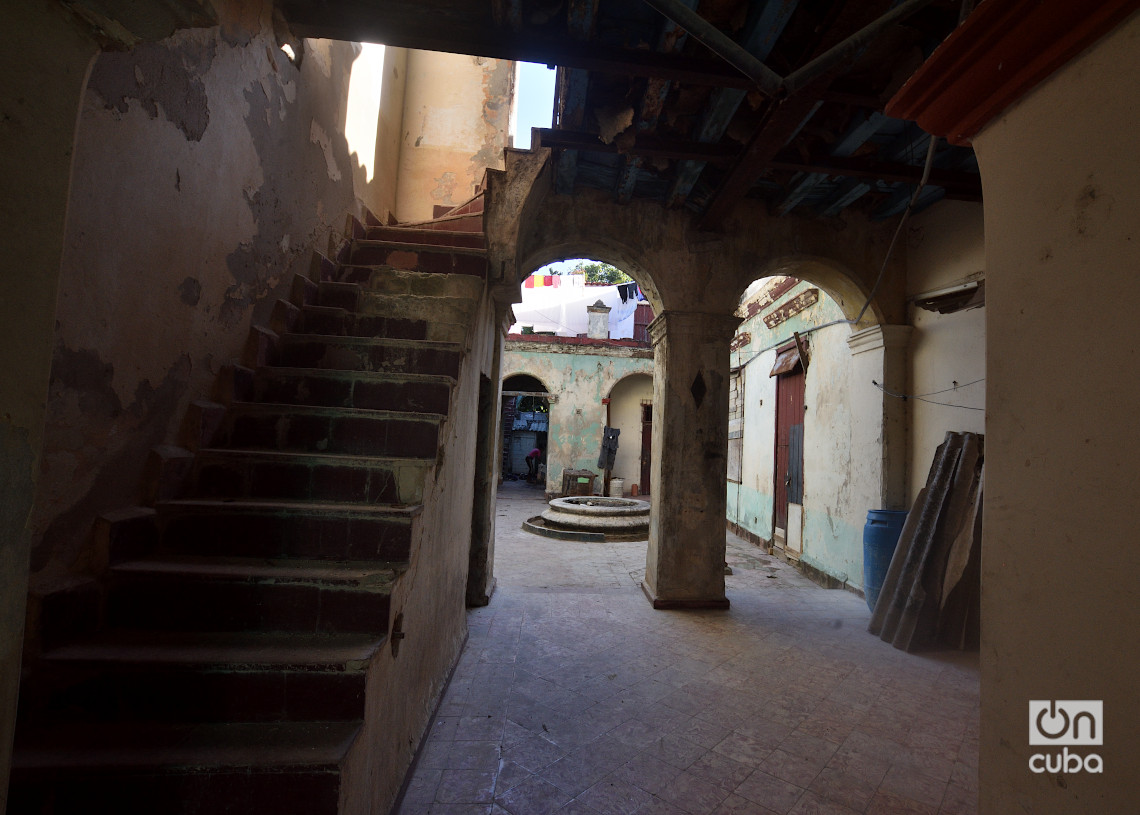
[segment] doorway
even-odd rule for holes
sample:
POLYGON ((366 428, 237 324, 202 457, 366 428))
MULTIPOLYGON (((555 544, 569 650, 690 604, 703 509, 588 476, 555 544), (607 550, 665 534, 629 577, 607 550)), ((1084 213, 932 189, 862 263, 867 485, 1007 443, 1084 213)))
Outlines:
POLYGON ((803 486, 804 414, 806 375, 794 343, 778 349, 776 364, 773 370, 776 380, 775 460, 773 517, 777 543, 782 542, 785 549, 797 554, 801 549, 803 486))

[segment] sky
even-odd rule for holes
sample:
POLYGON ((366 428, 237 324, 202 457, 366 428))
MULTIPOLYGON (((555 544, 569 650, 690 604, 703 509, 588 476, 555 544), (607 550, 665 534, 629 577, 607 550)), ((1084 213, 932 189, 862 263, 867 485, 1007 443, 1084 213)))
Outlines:
MULTIPOLYGON (((519 62, 518 70, 515 129, 513 134, 515 146, 521 149, 529 149, 532 127, 550 128, 552 123, 556 71, 541 64, 519 62)), ((570 259, 549 264, 536 271, 543 274, 563 273, 573 271, 579 263, 588 262, 588 259, 570 259)))
POLYGON ((555 77, 555 71, 540 64, 520 62, 518 69, 516 118, 515 146, 522 149, 530 148, 531 127, 550 128, 552 123, 555 77))

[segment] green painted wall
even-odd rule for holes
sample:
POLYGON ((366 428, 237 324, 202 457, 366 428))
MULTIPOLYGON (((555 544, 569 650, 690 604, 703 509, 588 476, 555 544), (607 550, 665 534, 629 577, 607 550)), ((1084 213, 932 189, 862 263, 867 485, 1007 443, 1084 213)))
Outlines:
MULTIPOLYGON (((633 374, 653 374, 652 350, 645 348, 569 345, 508 340, 503 357, 503 379, 518 374, 527 374, 541 380, 552 395, 546 455, 548 492, 561 492, 563 469, 587 469, 600 474, 597 464, 607 407, 601 400, 608 398, 616 383, 633 374)), ((631 428, 623 428, 618 444, 640 444, 640 439, 631 428)))
MULTIPOLYGON (((852 411, 851 353, 846 340, 852 331, 846 325, 835 325, 805 335, 812 350, 805 391, 805 414, 803 562, 850 585, 862 587, 862 528, 868 508, 857 477, 860 464, 852 452, 852 426, 862 419, 852 411)), ((776 355, 773 349, 794 336, 844 317, 836 303, 821 290, 818 302, 770 330, 762 319, 775 308, 771 304, 743 322, 737 332, 751 334, 751 341, 732 354, 732 364, 743 367, 744 407, 741 483, 728 482, 728 520, 767 541, 773 538, 774 483, 775 381, 769 374, 776 355)), ((803 281, 775 301, 781 305, 814 286, 803 281)))

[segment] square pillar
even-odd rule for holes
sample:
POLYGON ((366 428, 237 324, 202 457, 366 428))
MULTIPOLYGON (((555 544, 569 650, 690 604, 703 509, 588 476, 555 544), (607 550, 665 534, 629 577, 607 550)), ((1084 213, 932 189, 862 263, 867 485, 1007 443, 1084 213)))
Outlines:
POLYGON ((651 481, 653 488, 646 574, 642 587, 655 608, 728 608, 724 586, 729 380, 729 344, 740 321, 737 316, 666 311, 648 326, 655 352, 651 481))
POLYGON ((859 469, 859 480, 869 491, 866 509, 907 510, 908 422, 908 406, 904 399, 888 395, 882 388, 897 394, 906 393, 908 378, 908 346, 913 327, 904 325, 877 325, 852 333, 847 341, 852 355, 852 414, 857 420, 853 429, 852 452, 859 469))

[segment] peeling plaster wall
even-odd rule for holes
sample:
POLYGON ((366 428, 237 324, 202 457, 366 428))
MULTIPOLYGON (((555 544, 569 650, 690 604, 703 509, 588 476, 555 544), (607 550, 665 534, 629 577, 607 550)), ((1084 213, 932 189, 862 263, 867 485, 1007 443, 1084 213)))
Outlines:
MULTIPOLYGON (((855 423, 882 422, 871 406, 875 403, 858 398, 857 388, 871 389, 870 383, 855 382, 851 351, 847 342, 852 330, 842 323, 805 336, 810 345, 810 361, 805 382, 803 542, 801 561, 856 589, 862 586, 862 531, 868 509, 878 508, 878 473, 875 462, 857 456, 852 440, 855 423)), ((743 364, 744 392, 743 451, 740 484, 728 482, 728 520, 766 541, 773 539, 776 379, 769 376, 776 356, 775 347, 810 328, 845 318, 835 302, 821 291, 819 301, 770 330, 761 318, 773 309, 764 309, 741 324, 737 334, 749 333, 752 340, 733 353, 733 366, 743 364)), ((776 301, 783 304, 814 285, 802 281, 776 301)))
MULTIPOLYGON (((985 307, 943 315, 911 306, 911 375, 908 394, 931 394, 930 401, 985 408, 986 382, 953 389, 955 380, 962 386, 985 377, 985 307)), ((910 221, 907 250, 908 270, 908 296, 929 292, 985 274, 985 255, 982 205, 946 200, 910 221)), ((911 432, 908 507, 925 483, 935 451, 948 431, 985 433, 985 411, 961 409, 913 399, 908 400, 911 432)))
POLYGON ((1140 396, 1140 324, 1135 315, 1140 296, 1140 170, 1135 137, 1140 130, 1140 84, 1126 78, 1140 76, 1140 13, 1134 15, 1035 89, 980 132, 974 141, 985 189, 988 402, 982 572, 980 812, 988 813, 1031 811, 1037 815, 1089 815, 1136 810, 1135 768, 1140 765, 1140 707, 1137 703, 1140 550, 1136 533, 1140 448, 1136 414, 1140 396), (1032 754, 1057 750, 1029 747, 1026 710, 1032 700, 1103 700, 1104 746, 1070 752, 1101 755, 1104 772, 1033 773, 1027 765, 1032 754))
POLYGON ((513 98, 514 68, 511 62, 471 56, 409 50, 407 54, 407 80, 405 93, 396 214, 401 221, 426 220, 433 216, 433 206, 452 206, 461 204, 473 196, 487 168, 503 169, 503 151, 509 140, 509 115, 513 98))
MULTIPOLYGON (((597 464, 607 410, 601 399, 608 397, 616 384, 631 374, 653 374, 653 350, 646 348, 611 348, 533 342, 511 339, 506 343, 502 364, 503 378, 518 374, 528 374, 541 380, 557 398, 551 400, 546 460, 547 468, 546 492, 561 492, 563 469, 588 469, 601 474, 597 464)), ((619 452, 627 439, 624 429, 619 441, 619 452)), ((640 426, 635 444, 640 448, 640 426)), ((640 479, 639 473, 622 477, 640 479)))
POLYGON ((101 54, 94 63, 80 115, 61 272, 41 477, 33 520, 33 590, 46 591, 80 573, 98 571, 87 543, 95 516, 139 501, 141 469, 150 446, 175 440, 188 400, 209 396, 219 367, 240 355, 251 320, 262 321, 295 272, 308 272, 313 249, 323 250, 354 207, 351 166, 343 133, 344 103, 354 50, 350 44, 308 40, 300 70, 278 49, 272 30, 269 3, 219 3, 222 24, 212 29, 184 31, 158 43, 144 43, 127 52, 101 54))

